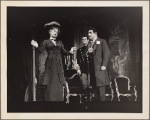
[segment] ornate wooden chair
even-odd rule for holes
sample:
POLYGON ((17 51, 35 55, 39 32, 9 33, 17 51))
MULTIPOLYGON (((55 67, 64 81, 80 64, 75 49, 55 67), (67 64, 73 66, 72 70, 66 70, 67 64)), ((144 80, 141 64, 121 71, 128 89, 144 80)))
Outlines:
POLYGON ((66 96, 66 103, 70 103, 70 96, 79 96, 80 99, 79 102, 82 103, 81 97, 82 99, 83 90, 82 81, 81 81, 79 76, 77 75, 76 75, 71 79, 66 78, 66 93, 67 91, 66 96))
POLYGON ((130 79, 128 77, 124 76, 118 76, 114 79, 117 95, 118 101, 120 101, 120 96, 128 97, 130 101, 133 96, 135 98, 134 101, 137 101, 137 92, 135 88, 137 87, 135 86, 134 85, 134 90, 131 90, 130 81, 130 79))

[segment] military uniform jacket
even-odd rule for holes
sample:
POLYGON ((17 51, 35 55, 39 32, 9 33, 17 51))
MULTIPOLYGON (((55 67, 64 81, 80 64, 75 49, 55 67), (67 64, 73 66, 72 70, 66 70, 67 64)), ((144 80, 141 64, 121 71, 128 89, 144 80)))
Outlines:
POLYGON ((77 50, 77 63, 78 63, 80 67, 81 73, 88 73, 89 71, 89 58, 87 53, 86 55, 87 50, 87 46, 84 46, 80 48, 77 50))

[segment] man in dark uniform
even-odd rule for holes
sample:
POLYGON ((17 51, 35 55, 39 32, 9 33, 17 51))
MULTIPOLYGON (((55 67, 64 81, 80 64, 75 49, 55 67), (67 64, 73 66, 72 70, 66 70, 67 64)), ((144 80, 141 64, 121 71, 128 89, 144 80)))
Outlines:
POLYGON ((89 62, 89 58, 87 50, 88 50, 87 46, 89 41, 86 36, 83 36, 82 39, 83 46, 77 50, 77 64, 78 64, 80 68, 77 72, 81 75, 81 78, 83 86, 84 94, 86 99, 85 100, 87 101, 89 96, 88 95, 88 89, 90 85, 90 75, 89 62))
POLYGON ((90 81, 89 68, 89 63, 88 54, 86 54, 87 49, 87 45, 89 41, 87 38, 88 37, 82 37, 82 40, 83 46, 77 50, 77 62, 80 67, 80 70, 78 70, 78 73, 81 74, 82 84, 83 82, 83 87, 86 88, 90 85, 90 81))
POLYGON ((77 50, 77 62, 79 66, 80 70, 78 70, 78 72, 81 76, 82 84, 83 82, 83 88, 86 102, 87 101, 91 101, 92 96, 92 92, 91 90, 96 88, 96 81, 94 69, 94 63, 93 54, 88 52, 88 43, 90 42, 88 38, 87 40, 87 37, 83 36, 85 37, 82 37, 82 40, 83 46, 77 50))

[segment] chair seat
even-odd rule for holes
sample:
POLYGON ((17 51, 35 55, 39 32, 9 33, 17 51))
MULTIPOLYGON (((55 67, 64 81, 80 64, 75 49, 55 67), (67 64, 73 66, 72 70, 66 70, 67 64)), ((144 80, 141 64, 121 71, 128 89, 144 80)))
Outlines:
POLYGON ((112 94, 105 94, 105 96, 112 96, 112 94))
POLYGON ((128 93, 123 94, 121 93, 118 95, 127 96, 132 96, 132 94, 126 94, 128 93))
POLYGON ((82 88, 76 87, 70 87, 69 89, 71 94, 72 93, 78 93, 76 94, 82 93, 82 88))
POLYGON ((133 94, 135 92, 131 90, 127 91, 128 90, 124 91, 119 91, 120 94, 133 94))

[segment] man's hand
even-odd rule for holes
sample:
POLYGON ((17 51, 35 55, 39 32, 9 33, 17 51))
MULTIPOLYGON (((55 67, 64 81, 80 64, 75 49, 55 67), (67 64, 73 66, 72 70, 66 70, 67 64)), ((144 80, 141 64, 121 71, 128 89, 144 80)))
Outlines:
POLYGON ((77 63, 74 67, 75 70, 77 70, 77 72, 80 76, 81 72, 80 67, 77 63))
POLYGON ((81 70, 79 70, 76 72, 80 75, 81 74, 81 70))
POLYGON ((36 41, 32 40, 31 43, 31 45, 37 48, 38 47, 38 43, 36 41))
POLYGON ((77 51, 76 47, 72 47, 70 51, 71 54, 72 52, 72 54, 76 52, 77 51))
POLYGON ((80 70, 80 67, 77 63, 75 67, 75 68, 77 71, 80 70))
POLYGON ((105 66, 101 66, 101 69, 102 71, 107 69, 106 68, 105 66))
POLYGON ((88 51, 90 53, 94 52, 93 51, 93 48, 89 48, 88 51))

